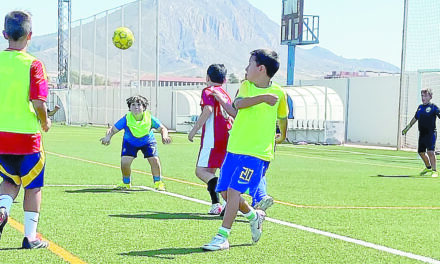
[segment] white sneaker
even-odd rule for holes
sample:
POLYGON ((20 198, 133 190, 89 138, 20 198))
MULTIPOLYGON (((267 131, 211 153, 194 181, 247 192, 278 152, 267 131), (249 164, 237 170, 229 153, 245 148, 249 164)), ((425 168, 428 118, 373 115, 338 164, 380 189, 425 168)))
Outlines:
POLYGON ((222 210, 220 214, 221 217, 223 217, 225 213, 226 205, 226 201, 224 201, 222 205, 222 210))
POLYGON ((202 249, 212 251, 220 250, 229 249, 229 244, 228 239, 219 234, 217 234, 212 240, 209 244, 206 244, 202 246, 202 249))
POLYGON ((260 202, 256 204, 255 209, 259 209, 265 211, 274 204, 274 199, 270 196, 266 195, 260 202))
POLYGON ((261 236, 262 232, 262 224, 265 219, 266 214, 265 213, 265 212, 261 210, 257 210, 255 211, 256 215, 256 218, 252 220, 250 220, 250 227, 252 235, 252 239, 254 243, 258 242, 261 236))
POLYGON ((220 215, 223 209, 221 204, 219 203, 215 203, 217 204, 212 204, 212 205, 209 212, 208 213, 208 214, 213 215, 220 215))

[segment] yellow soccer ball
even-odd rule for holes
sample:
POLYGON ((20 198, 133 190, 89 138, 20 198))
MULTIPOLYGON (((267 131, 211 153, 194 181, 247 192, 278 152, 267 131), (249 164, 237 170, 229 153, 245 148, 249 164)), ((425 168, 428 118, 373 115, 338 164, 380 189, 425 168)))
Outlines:
POLYGON ((114 32, 112 39, 113 43, 117 48, 125 50, 131 47, 135 39, 133 34, 131 30, 125 27, 118 27, 114 32))

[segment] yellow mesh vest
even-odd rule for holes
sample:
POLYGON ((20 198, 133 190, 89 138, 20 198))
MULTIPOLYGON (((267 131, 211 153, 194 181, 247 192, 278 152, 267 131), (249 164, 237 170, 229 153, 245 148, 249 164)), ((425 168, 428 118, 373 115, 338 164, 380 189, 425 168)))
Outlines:
POLYGON ((138 121, 135 118, 131 112, 127 113, 126 117, 127 123, 127 125, 131 132, 133 136, 137 138, 141 138, 145 136, 150 133, 152 123, 151 120, 151 116, 150 112, 146 110, 147 111, 144 111, 142 120, 138 121))
POLYGON ((27 134, 32 134, 39 133, 40 126, 32 104, 29 99, 30 81, 30 70, 32 63, 36 58, 24 52, 16 51, 1 51, 0 54, 0 131, 27 134))
POLYGON ((287 106, 285 94, 282 88, 278 85, 274 83, 268 88, 259 88, 249 81, 245 81, 241 86, 237 97, 251 97, 263 94, 274 94, 278 96, 279 100, 273 107, 265 103, 261 103, 247 108, 239 109, 232 128, 230 134, 227 147, 227 151, 232 153, 253 156, 263 160, 269 161, 273 159, 274 155, 274 150, 276 127, 276 121, 279 117, 283 118, 287 116, 287 106), (284 111, 279 109, 280 103, 284 111))

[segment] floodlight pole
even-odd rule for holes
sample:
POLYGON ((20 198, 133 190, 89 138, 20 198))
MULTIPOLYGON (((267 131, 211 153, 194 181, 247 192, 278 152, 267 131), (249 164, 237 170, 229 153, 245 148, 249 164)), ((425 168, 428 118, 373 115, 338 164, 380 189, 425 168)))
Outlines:
POLYGON ((155 102, 154 113, 157 118, 158 114, 158 103, 159 83, 159 10, 160 12, 159 0, 156 0, 156 41, 155 39, 156 45, 156 63, 155 90, 155 102))
POLYGON ((288 55, 287 74, 287 85, 292 86, 293 86, 294 82, 294 77, 295 59, 295 53, 296 45, 292 44, 289 44, 288 47, 288 55))

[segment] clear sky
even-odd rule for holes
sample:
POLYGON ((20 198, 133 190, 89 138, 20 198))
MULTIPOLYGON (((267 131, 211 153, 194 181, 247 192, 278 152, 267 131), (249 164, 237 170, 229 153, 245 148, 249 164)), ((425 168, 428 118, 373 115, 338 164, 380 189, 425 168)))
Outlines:
MULTIPOLYGON (((348 58, 374 58, 386 61, 400 67, 401 45, 401 40, 403 20, 403 0, 304 0, 305 10, 305 15, 320 15, 320 46, 330 50, 338 55, 348 58)), ((14 1, 2 1, 0 8, 0 17, 2 21, 7 12, 14 9, 24 9, 30 11, 33 15, 33 30, 35 36, 57 32, 57 0, 16 0, 14 1)), ((133 0, 72 0, 72 16, 73 20, 90 16, 94 14, 126 3, 133 2, 133 0)), ((247 0, 252 4, 264 12, 273 20, 279 24, 280 20, 282 0, 247 0)))
MULTIPOLYGON (((320 16, 320 46, 330 50, 336 54, 348 58, 374 58, 386 61, 400 67, 403 22, 404 0, 304 0, 304 15, 316 15, 320 16)), ((247 0, 252 4, 267 14, 271 19, 280 24, 280 20, 282 5, 282 0, 247 0)))

